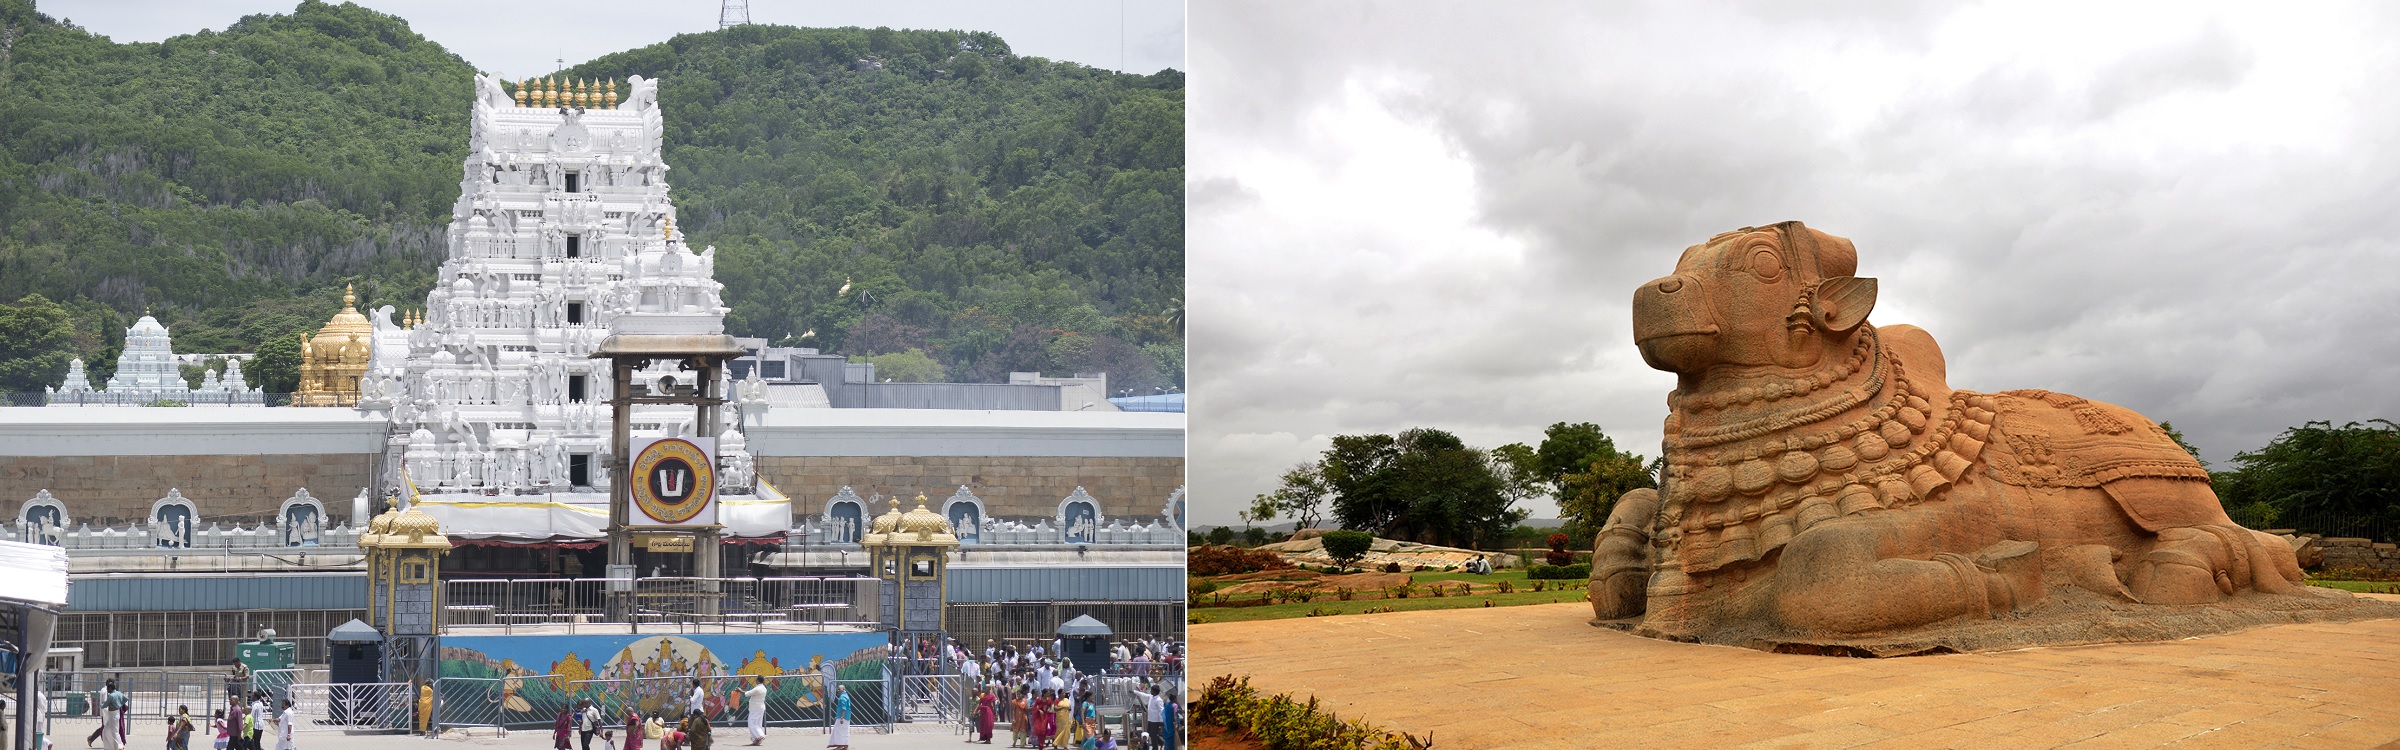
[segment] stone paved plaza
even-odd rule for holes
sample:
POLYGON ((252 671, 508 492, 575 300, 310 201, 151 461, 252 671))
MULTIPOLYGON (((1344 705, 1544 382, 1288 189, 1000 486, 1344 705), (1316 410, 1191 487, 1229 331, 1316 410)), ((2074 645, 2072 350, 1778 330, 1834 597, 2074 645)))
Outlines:
MULTIPOLYGON (((506 750, 549 750, 553 744, 548 730, 514 730, 503 736, 489 730, 453 730, 440 739, 391 734, 299 733, 294 744, 301 750, 466 750, 470 748, 494 748, 506 750)), ((928 750, 968 746, 963 735, 946 726, 908 727, 883 735, 869 728, 853 729, 851 747, 857 750, 928 750)), ((827 733, 821 728, 768 728, 768 738, 761 747, 770 750, 813 750, 826 747, 827 733)), ((89 721, 60 720, 56 724, 58 734, 53 747, 74 748, 94 725, 89 721)), ((155 747, 162 743, 164 726, 142 721, 135 726, 129 747, 155 747)), ((740 727, 717 727, 714 746, 726 750, 747 746, 747 733, 740 727)), ((1005 730, 995 735, 994 747, 1007 747, 1007 736, 1005 730)), ((592 744, 593 750, 604 747, 597 737, 592 744)), ((195 736, 194 747, 207 747, 195 736)), ((645 742, 645 750, 656 746, 645 742)))
POLYGON ((1214 674, 1247 674, 1261 691, 1319 696, 1339 715, 1434 738, 1436 747, 1485 749, 1622 747, 1885 748, 2377 747, 2400 741, 2400 620, 2283 626, 2193 640, 1887 659, 1803 656, 1653 640, 1589 626, 1590 607, 1578 603, 1193 625, 1194 688, 1214 674))

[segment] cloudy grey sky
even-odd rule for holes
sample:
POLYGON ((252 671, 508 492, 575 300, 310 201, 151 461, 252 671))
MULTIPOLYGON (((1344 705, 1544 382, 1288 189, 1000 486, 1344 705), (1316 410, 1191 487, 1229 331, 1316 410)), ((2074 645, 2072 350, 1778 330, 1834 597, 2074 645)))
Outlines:
POLYGON ((2303 421, 2400 417, 2400 42, 2400 20, 2389 7, 2364 4, 1817 3, 1839 12, 1803 13, 1783 3, 1207 3, 1192 5, 1191 173, 1192 479, 1197 523, 1225 523, 1286 466, 1315 458, 1333 435, 1440 426, 1479 446, 1536 440, 1550 422, 1594 421, 1631 450, 1655 457, 1672 376, 1645 368, 1630 341, 1629 299, 1636 285, 1669 272, 1680 250, 1724 230, 1796 218, 1857 243, 1861 275, 1882 279, 1873 322, 1923 325, 1946 349, 1952 386, 1985 391, 2040 387, 2124 405, 2183 429, 2218 466, 2303 421))
MULTIPOLYGON (((1185 24, 1182 0, 876 0, 748 0, 752 23, 811 27, 843 26, 977 30, 998 33, 1016 54, 1072 61, 1090 66, 1146 74, 1165 68, 1184 69, 1185 24)), ((506 77, 535 75, 555 70, 560 57, 570 66, 602 55, 664 41, 676 35, 717 29, 720 0, 554 0, 495 2, 488 0, 356 0, 359 4, 409 20, 410 27, 483 69, 506 77)), ((153 42, 203 29, 221 30, 245 15, 291 12, 298 0, 36 0, 39 9, 121 42, 153 42)))

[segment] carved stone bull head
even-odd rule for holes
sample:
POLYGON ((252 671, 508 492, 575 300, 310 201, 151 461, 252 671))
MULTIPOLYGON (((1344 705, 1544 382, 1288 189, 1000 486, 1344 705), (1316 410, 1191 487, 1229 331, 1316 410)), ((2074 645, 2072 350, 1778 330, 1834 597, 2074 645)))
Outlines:
POLYGON ((1748 227, 1718 235, 1683 252, 1674 274, 1645 283, 1636 291, 1633 307, 1634 338, 1647 365, 1680 374, 1687 389, 1714 368, 1810 368, 1830 354, 1838 356, 1852 345, 1851 339, 1875 304, 1876 279, 1854 277, 1857 253, 1851 241, 1789 221, 1765 227, 1748 227))

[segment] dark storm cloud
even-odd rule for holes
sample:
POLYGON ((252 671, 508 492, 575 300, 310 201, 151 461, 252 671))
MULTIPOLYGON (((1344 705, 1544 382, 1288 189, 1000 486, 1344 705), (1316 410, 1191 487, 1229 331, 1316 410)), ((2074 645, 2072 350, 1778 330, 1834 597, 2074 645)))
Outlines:
POLYGON ((2177 425, 2219 464, 2308 419, 2343 421, 2400 415, 2400 296, 2390 292, 2400 266, 2400 156, 2390 144, 2400 113, 2388 94, 2400 80, 2400 24, 2374 6, 2313 6, 2310 17, 2172 5, 2092 11, 2083 6, 1859 4, 1801 14, 1788 4, 1208 4, 1193 8, 1192 257, 1193 484, 1203 520, 1221 522, 1286 465, 1311 458, 1329 435, 1437 425, 1482 445, 1535 440, 1549 422, 1594 420, 1632 450, 1654 455, 1670 377, 1643 368, 1629 341, 1629 291, 1670 269, 1680 249, 1734 227, 1796 219, 1857 241, 1861 274, 1883 279, 1876 322, 1921 324, 1944 345, 1954 386, 1989 390, 2040 387, 2122 404, 2177 425))

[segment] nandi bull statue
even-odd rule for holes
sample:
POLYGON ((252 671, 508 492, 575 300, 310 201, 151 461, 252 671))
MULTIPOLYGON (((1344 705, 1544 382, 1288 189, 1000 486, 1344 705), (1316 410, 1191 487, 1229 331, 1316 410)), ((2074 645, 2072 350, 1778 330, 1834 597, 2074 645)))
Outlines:
POLYGON ((1943 354, 1929 333, 1912 326, 1868 324, 1877 296, 1876 279, 1855 277, 1857 250, 1845 239, 1788 222, 1721 234, 1683 252, 1673 274, 1642 284, 1633 300, 1634 337, 1646 364, 1680 376, 1665 425, 1663 490, 1636 490, 1621 497, 1597 538, 1589 591, 1598 623, 1656 637, 1806 652, 1886 655, 2176 637, 2299 620, 2400 616, 2400 607, 2305 585, 2290 541, 2235 525, 2222 510, 2203 467, 2149 419, 2120 407, 2046 391, 1968 392, 1947 386, 1943 354))

